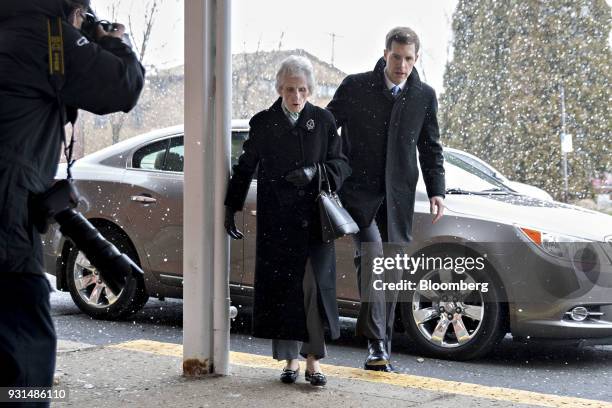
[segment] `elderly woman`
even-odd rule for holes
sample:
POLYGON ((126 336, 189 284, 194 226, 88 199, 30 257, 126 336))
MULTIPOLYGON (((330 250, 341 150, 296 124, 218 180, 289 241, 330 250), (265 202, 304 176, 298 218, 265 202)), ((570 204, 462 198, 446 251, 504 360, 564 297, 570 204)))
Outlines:
POLYGON ((307 102, 315 86, 312 64, 306 57, 290 56, 282 62, 276 77, 276 88, 280 96, 271 107, 255 115, 250 122, 250 132, 238 162, 234 167, 225 202, 226 216, 225 225, 229 235, 236 240, 243 237, 234 224, 234 212, 242 210, 254 172, 257 171, 257 226, 253 318, 253 336, 272 339, 272 358, 287 361, 280 378, 283 383, 295 383, 299 373, 299 354, 306 359, 305 379, 313 385, 325 385, 327 379, 320 369, 319 360, 326 356, 324 335, 326 325, 332 339, 339 337, 338 307, 336 301, 335 253, 333 243, 322 243, 319 216, 316 200, 318 193, 317 163, 324 165, 332 188, 336 190, 350 173, 348 162, 341 150, 341 139, 337 134, 335 121, 330 113, 307 102))

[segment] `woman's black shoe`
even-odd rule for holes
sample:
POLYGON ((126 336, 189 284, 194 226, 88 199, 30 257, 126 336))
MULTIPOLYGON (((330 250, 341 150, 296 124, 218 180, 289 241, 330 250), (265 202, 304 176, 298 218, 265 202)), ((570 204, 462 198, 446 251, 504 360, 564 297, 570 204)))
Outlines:
POLYGON ((285 368, 282 372, 280 376, 280 380, 284 383, 289 384, 295 383, 298 377, 299 373, 299 366, 297 370, 292 370, 285 368))
POLYGON ((325 386, 327 382, 327 378, 326 377, 323 373, 319 372, 310 373, 307 369, 305 372, 305 379, 313 386, 325 386))

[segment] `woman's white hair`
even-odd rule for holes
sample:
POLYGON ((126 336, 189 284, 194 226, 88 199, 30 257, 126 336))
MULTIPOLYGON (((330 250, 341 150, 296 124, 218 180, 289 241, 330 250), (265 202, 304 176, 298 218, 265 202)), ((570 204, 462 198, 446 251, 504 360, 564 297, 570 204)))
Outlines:
POLYGON ((282 88, 284 79, 288 77, 297 76, 304 76, 310 94, 313 95, 315 88, 315 82, 313 65, 309 59, 305 57, 296 55, 291 55, 282 61, 279 69, 276 75, 276 90, 280 93, 282 88))

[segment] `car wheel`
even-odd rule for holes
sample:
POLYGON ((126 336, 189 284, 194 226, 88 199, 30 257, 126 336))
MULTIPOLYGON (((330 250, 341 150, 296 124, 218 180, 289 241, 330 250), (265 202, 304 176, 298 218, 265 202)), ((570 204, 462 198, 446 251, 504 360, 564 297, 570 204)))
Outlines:
POLYGON ((505 334, 505 310, 499 286, 495 282, 490 269, 486 268, 480 271, 475 269, 459 274, 449 269, 436 269, 414 275, 409 279, 418 285, 420 281, 439 283, 458 282, 462 280, 467 283, 487 283, 487 291, 469 290, 464 291, 419 289, 408 292, 408 296, 403 297, 400 304, 402 321, 410 337, 415 341, 421 352, 432 357, 457 360, 469 360, 481 357, 489 353, 505 334))
MULTIPOLYGON (((85 313, 94 318, 112 320, 121 319, 139 311, 145 304, 148 298, 142 277, 132 275, 128 277, 125 284, 118 293, 114 293, 104 282, 95 268, 81 251, 72 246, 68 252, 66 263, 66 278, 70 294, 76 305, 85 313)), ((105 238, 139 265, 138 258, 129 239, 123 234, 110 227, 98 228, 105 238)))

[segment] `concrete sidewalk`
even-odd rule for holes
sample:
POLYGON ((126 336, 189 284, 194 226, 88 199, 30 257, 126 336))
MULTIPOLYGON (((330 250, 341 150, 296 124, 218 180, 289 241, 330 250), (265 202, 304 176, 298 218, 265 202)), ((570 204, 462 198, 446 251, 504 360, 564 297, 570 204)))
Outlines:
POLYGON ((317 389, 304 381, 302 364, 302 376, 295 385, 284 385, 277 379, 283 365, 268 357, 232 352, 231 376, 224 377, 186 378, 182 376, 182 345, 142 340, 102 347, 62 341, 58 345, 56 387, 69 390, 69 401, 51 404, 55 407, 276 407, 294 406, 301 407, 406 407, 438 408, 463 406, 476 407, 592 407, 612 408, 610 403, 449 381, 399 374, 375 373, 348 367, 322 366, 328 377, 328 386, 317 389))

